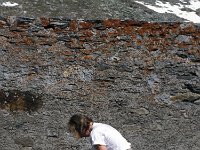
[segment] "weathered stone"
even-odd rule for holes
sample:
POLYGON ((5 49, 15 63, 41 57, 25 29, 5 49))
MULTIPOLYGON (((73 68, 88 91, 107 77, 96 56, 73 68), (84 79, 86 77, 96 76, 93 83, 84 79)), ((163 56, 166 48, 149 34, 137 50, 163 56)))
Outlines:
POLYGON ((196 103, 194 104, 200 105, 200 100, 197 100, 193 102, 196 103))
POLYGON ((198 94, 187 92, 189 93, 179 93, 176 95, 171 97, 171 100, 174 101, 179 101, 188 102, 192 102, 192 103, 200 99, 200 94, 198 94))
POLYGON ((19 138, 18 138, 14 140, 16 144, 21 145, 23 147, 32 147, 33 145, 33 139, 32 141, 31 137, 21 137, 19 138))
POLYGON ((200 85, 198 88, 198 85, 186 84, 186 86, 191 92, 195 93, 200 94, 200 85))
POLYGON ((178 35, 178 37, 176 37, 176 40, 181 43, 182 42, 186 42, 187 43, 188 41, 189 43, 192 37, 190 36, 182 35, 178 35))
POLYGON ((143 108, 139 108, 139 109, 134 110, 134 112, 140 115, 148 115, 150 113, 147 109, 143 108))

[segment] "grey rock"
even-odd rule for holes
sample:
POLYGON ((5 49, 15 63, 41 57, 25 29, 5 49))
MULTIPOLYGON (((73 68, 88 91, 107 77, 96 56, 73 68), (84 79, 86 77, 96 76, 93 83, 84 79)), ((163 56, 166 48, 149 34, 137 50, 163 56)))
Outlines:
POLYGON ((192 37, 190 36, 182 35, 178 35, 178 37, 176 37, 176 40, 181 43, 182 42, 190 42, 191 39, 192 41, 192 37))
POLYGON ((140 115, 148 115, 150 113, 147 109, 143 108, 139 108, 139 109, 134 110, 134 112, 140 115))

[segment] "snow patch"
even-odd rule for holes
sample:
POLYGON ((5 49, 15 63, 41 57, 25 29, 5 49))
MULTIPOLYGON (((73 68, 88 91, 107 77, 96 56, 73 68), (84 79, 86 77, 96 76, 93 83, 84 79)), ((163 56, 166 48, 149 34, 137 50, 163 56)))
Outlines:
POLYGON ((0 6, 10 7, 14 7, 19 5, 20 4, 9 2, 3 2, 0 6))

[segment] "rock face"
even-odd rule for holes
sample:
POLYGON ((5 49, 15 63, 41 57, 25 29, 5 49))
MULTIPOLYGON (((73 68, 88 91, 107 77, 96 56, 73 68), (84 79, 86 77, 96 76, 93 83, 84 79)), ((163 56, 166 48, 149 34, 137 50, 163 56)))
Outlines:
POLYGON ((67 149, 88 150, 90 145, 87 139, 77 141, 67 132, 67 123, 70 116, 76 113, 82 113, 90 116, 97 122, 107 123, 118 129, 132 144, 133 149, 142 150, 170 150, 174 149, 181 150, 198 150, 200 146, 200 50, 200 26, 189 23, 156 23, 140 22, 132 20, 71 20, 63 18, 27 18, 10 16, 6 18, 0 17, 0 121, 0 150, 62 150, 67 149))

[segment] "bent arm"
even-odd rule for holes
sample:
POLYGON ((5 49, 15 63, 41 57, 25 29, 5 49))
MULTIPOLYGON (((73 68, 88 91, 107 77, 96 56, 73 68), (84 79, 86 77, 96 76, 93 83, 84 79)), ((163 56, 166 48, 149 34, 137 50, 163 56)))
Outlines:
POLYGON ((98 150, 107 150, 106 146, 104 145, 95 145, 95 149, 98 150))

